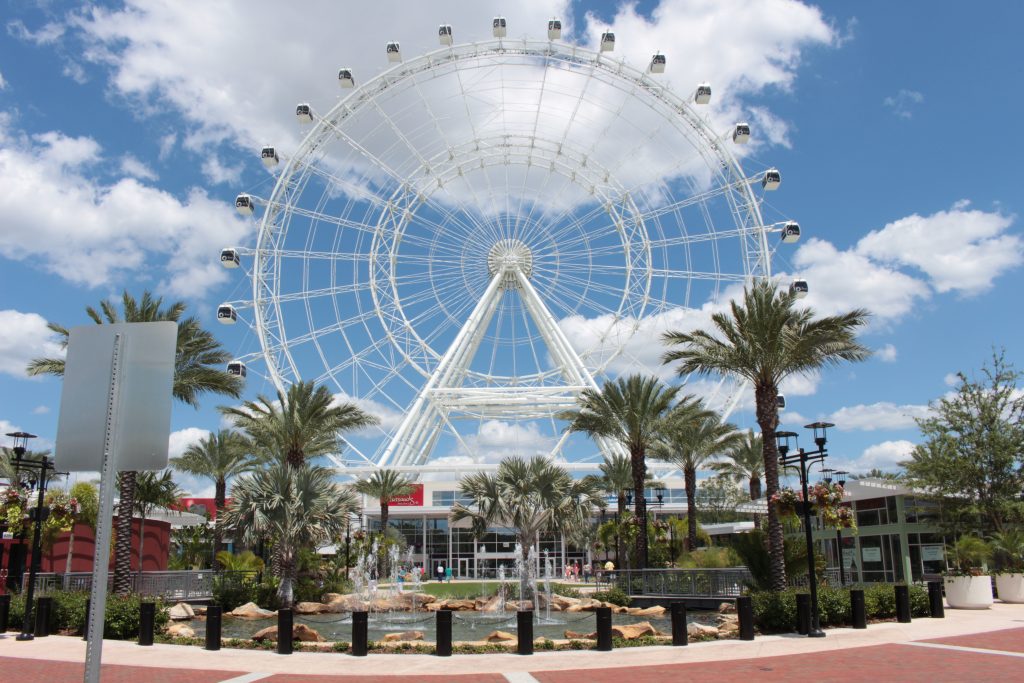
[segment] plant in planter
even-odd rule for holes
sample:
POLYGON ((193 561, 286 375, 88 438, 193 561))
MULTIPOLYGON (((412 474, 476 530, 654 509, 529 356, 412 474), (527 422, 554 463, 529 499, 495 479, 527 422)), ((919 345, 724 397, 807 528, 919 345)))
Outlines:
POLYGON ((993 534, 990 538, 990 544, 998 570, 996 574, 996 588, 1000 601, 1014 603, 1024 603, 1024 532, 1017 529, 993 534))
POLYGON ((992 554, 990 546, 981 538, 971 535, 963 535, 947 549, 953 563, 952 567, 946 572, 945 583, 946 599, 952 609, 987 609, 993 602, 991 577, 985 573, 984 566, 992 554))
POLYGON ((802 502, 802 495, 790 488, 783 488, 771 496, 770 502, 776 509, 779 516, 782 517, 795 516, 798 508, 802 502))

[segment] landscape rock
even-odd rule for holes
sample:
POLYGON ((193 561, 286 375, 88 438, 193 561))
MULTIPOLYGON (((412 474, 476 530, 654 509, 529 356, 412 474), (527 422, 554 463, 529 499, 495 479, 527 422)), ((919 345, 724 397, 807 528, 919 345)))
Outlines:
POLYGON ((507 632, 496 630, 487 635, 484 639, 485 642, 493 643, 496 642, 503 642, 517 640, 516 636, 507 632))
POLYGON ((195 617, 195 613, 191 606, 186 603, 180 602, 168 609, 168 616, 173 621, 181 621, 190 620, 195 617))
POLYGON ((648 622, 639 622, 639 623, 628 625, 613 625, 611 629, 613 635, 627 640, 631 640, 646 636, 651 636, 660 635, 658 631, 648 622))
POLYGON ((473 611, 475 608, 475 604, 473 600, 467 599, 449 599, 444 601, 443 602, 443 608, 455 611, 473 611))
POLYGON ((565 609, 565 613, 576 613, 580 612, 587 611, 587 608, 580 604, 571 605, 565 609))
MULTIPOLYGON (((326 639, 321 636, 317 631, 303 624, 295 624, 293 627, 293 640, 305 642, 326 642, 326 639)), ((277 626, 272 626, 261 630, 252 636, 252 640, 259 642, 265 640, 276 642, 278 639, 278 630, 277 626)))
POLYGON ((581 604, 582 600, 578 598, 571 598, 562 596, 557 594, 552 596, 552 604, 557 606, 561 609, 567 611, 571 607, 581 604))
POLYGON ((294 605, 293 609, 295 614, 300 614, 304 615, 311 614, 319 614, 325 611, 328 606, 322 603, 316 602, 299 602, 294 605))
POLYGON ((735 603, 731 602, 721 602, 717 611, 721 614, 732 613, 736 613, 736 608, 735 603))
POLYGON ((488 599, 478 599, 476 602, 476 610, 483 612, 495 612, 501 610, 503 606, 501 596, 496 595, 488 599))
POLYGON ((688 636, 710 636, 717 637, 718 633, 718 629, 712 626, 701 624, 696 622, 692 622, 687 625, 688 636))
POLYGON ((229 614, 234 617, 248 619, 261 619, 274 617, 276 613, 272 611, 261 608, 253 602, 249 602, 232 610, 229 614))
POLYGON ((188 638, 195 637, 195 632, 191 627, 186 624, 180 623, 173 623, 168 626, 166 630, 167 634, 173 637, 188 638))
POLYGON ((412 630, 399 633, 389 633, 384 635, 382 639, 383 642, 411 641, 423 640, 425 636, 424 631, 412 630))
POLYGON ((207 613, 207 606, 203 605, 197 605, 192 607, 194 613, 197 617, 201 616, 205 616, 207 613))
POLYGON ((645 608, 627 608, 627 614, 634 616, 650 616, 659 617, 663 616, 666 610, 663 606, 656 605, 645 608))
POLYGON ((577 632, 570 630, 565 630, 564 633, 564 638, 572 640, 592 640, 596 639, 596 631, 588 634, 577 632))

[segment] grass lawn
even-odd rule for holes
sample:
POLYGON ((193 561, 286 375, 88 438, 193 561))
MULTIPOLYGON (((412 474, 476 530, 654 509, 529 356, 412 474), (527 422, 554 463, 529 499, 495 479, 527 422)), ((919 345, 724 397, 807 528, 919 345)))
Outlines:
MULTIPOLYGON (((422 592, 441 598, 473 598, 496 593, 498 586, 498 582, 462 582, 442 583, 432 581, 421 584, 422 592)), ((410 584, 406 584, 407 590, 410 584)))

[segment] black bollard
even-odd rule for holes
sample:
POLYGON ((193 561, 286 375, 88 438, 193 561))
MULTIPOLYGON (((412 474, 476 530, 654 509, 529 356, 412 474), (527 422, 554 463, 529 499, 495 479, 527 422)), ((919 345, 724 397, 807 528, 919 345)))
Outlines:
POLYGON ((867 629, 864 591, 861 589, 850 589, 851 612, 852 628, 857 629, 867 629))
POLYGON ((596 650, 605 652, 613 650, 612 637, 612 616, 610 607, 600 607, 595 610, 596 616, 596 629, 597 643, 596 650))
POLYGON ((736 604, 739 626, 739 636, 740 640, 750 641, 754 640, 754 616, 751 596, 742 596, 737 598, 736 604))
POLYGON ((82 639, 88 641, 88 635, 90 615, 91 598, 87 598, 85 604, 85 620, 83 624, 82 631, 82 639))
POLYGON ((144 646, 153 646, 155 617, 155 611, 156 605, 152 602, 140 602, 140 616, 138 640, 138 644, 144 646))
POLYGON ((523 655, 532 655, 534 647, 533 636, 533 626, 534 614, 532 610, 522 610, 517 612, 517 622, 518 654, 523 655))
POLYGON ((10 594, 0 595, 0 634, 5 633, 9 627, 10 605, 11 598, 10 594))
POLYGON ((801 635, 808 635, 810 628, 811 606, 810 595, 806 593, 796 593, 797 620, 797 633, 801 635))
POLYGON ((277 653, 281 655, 290 655, 293 651, 293 630, 294 616, 291 608, 282 608, 277 611, 277 653))
POLYGON ((45 637, 49 635, 50 618, 52 602, 52 597, 39 597, 36 602, 34 633, 34 637, 45 637))
POLYGON ((685 601, 679 600, 671 601, 670 608, 671 612, 672 646, 688 646, 687 611, 685 601))
POLYGON ((942 583, 938 581, 929 581, 928 587, 930 614, 931 618, 944 618, 944 613, 943 590, 942 583))
POLYGON ((207 609, 206 619, 205 650, 218 651, 221 647, 222 617, 222 605, 210 605, 207 609))
POLYGON ((894 585, 897 622, 902 623, 911 623, 911 613, 909 593, 909 587, 906 585, 894 585))
POLYGON ((436 612, 436 656, 450 657, 452 654, 452 622, 453 614, 450 609, 441 609, 436 612))
POLYGON ((368 649, 368 613, 365 611, 352 612, 352 656, 367 657, 368 649))

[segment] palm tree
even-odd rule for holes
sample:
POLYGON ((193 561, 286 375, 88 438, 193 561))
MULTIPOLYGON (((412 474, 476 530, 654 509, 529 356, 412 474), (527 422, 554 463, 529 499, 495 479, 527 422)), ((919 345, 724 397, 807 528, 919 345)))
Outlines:
MULTIPOLYGON (((458 502, 450 512, 451 521, 470 520, 474 532, 478 537, 484 534, 489 526, 499 525, 515 529, 521 550, 521 559, 524 567, 528 566, 529 550, 541 532, 553 531, 572 536, 578 527, 589 524, 593 507, 604 507, 602 489, 593 478, 574 480, 567 470, 540 456, 527 460, 514 456, 501 461, 495 473, 479 472, 465 476, 460 481, 460 491, 473 501, 468 507, 458 502)), ((529 573, 523 570, 520 574, 520 596, 524 601, 529 589, 529 573)))
POLYGON ((300 548, 315 548, 327 543, 342 532, 347 518, 358 509, 356 498, 350 490, 334 483, 332 469, 307 465, 295 467, 282 461, 238 478, 232 489, 232 502, 227 506, 224 517, 226 526, 241 532, 243 542, 254 545, 265 539, 274 541, 275 560, 272 564, 279 576, 278 596, 283 607, 291 606, 293 599, 293 583, 297 569, 297 558, 300 548))
MULTIPOLYGON (((664 342, 672 348, 662 356, 663 363, 678 363, 676 370, 681 375, 696 373, 700 375, 717 374, 737 376, 751 382, 755 390, 756 417, 761 430, 767 496, 773 495, 779 489, 778 456, 775 434, 778 424, 777 396, 779 384, 790 375, 811 373, 825 366, 837 365, 842 361, 859 361, 870 357, 871 351, 857 342, 855 332, 867 322, 869 315, 864 309, 856 309, 845 314, 818 318, 811 308, 796 308, 796 296, 780 288, 770 280, 760 279, 745 289, 743 302, 731 301, 731 315, 720 312, 712 315, 713 331, 668 332, 663 335, 664 342)), ((778 591, 786 588, 783 529, 777 512, 769 506, 768 529, 772 588, 778 591)))
POLYGON ((727 477, 736 483, 747 483, 750 500, 758 500, 762 495, 762 488, 761 479, 764 475, 764 466, 763 449, 761 435, 749 430, 742 435, 742 439, 726 452, 727 460, 711 463, 710 467, 719 474, 727 477))
MULTIPOLYGON (((631 490, 633 486, 632 473, 632 465, 629 457, 623 454, 613 453, 604 456, 603 462, 599 466, 602 475, 595 478, 599 486, 605 491, 612 493, 616 496, 617 510, 617 520, 622 520, 626 518, 627 502, 627 495, 632 496, 631 490)), ((625 555, 620 536, 616 535, 616 560, 620 563, 625 555)), ((644 486, 645 490, 656 486, 657 482, 648 474, 644 486)))
MULTIPOLYGON (((75 499, 78 505, 78 512, 75 523, 84 523, 95 529, 99 511, 99 504, 98 489, 96 485, 90 482, 77 482, 70 487, 69 496, 75 499)), ((67 555, 65 566, 65 573, 70 573, 72 569, 73 551, 75 536, 75 526, 73 525, 70 531, 67 555)))
MULTIPOLYGON (((584 389, 578 397, 579 409, 562 412, 556 417, 568 421, 567 431, 585 433, 597 439, 610 441, 629 452, 634 493, 635 511, 642 528, 646 527, 647 516, 644 492, 647 475, 645 458, 647 451, 656 437, 656 431, 661 419, 669 410, 680 388, 667 386, 655 377, 634 375, 606 382, 601 390, 584 389)), ((636 538, 635 553, 641 568, 646 568, 648 561, 648 541, 646 533, 639 533, 636 538)))
POLYGON ((215 483, 215 504, 214 545, 215 555, 219 555, 222 550, 221 515, 226 502, 226 493, 228 480, 250 471, 256 467, 255 459, 250 455, 251 448, 248 440, 240 434, 230 430, 222 429, 216 434, 212 433, 198 443, 190 445, 181 456, 171 460, 171 466, 178 471, 210 479, 215 483))
MULTIPOLYGON (((243 383, 240 377, 228 373, 222 368, 231 358, 211 333, 202 328, 197 318, 191 317, 182 319, 186 308, 184 302, 176 302, 164 309, 162 297, 155 297, 146 290, 138 301, 126 291, 122 294, 122 310, 120 314, 110 301, 103 300, 98 311, 90 306, 86 308, 87 315, 95 324, 130 322, 174 321, 178 323, 174 377, 172 391, 174 398, 198 409, 200 395, 210 392, 235 398, 240 396, 243 383)), ((120 498, 118 503, 113 587, 115 594, 126 594, 131 591, 130 565, 132 512, 134 505, 136 471, 121 471, 119 475, 120 498)), ((47 374, 62 377, 64 373, 64 360, 60 358, 37 358, 30 362, 26 370, 30 376, 47 374)), ((60 336, 62 348, 67 348, 69 329, 50 321, 48 328, 60 336)))
POLYGON ((741 437, 733 425, 723 422, 719 413, 706 409, 702 399, 688 396, 681 400, 664 419, 659 430, 660 434, 652 449, 652 456, 671 463, 682 469, 687 497, 687 517, 688 521, 687 550, 693 550, 697 544, 697 514, 696 505, 697 483, 697 470, 705 466, 712 459, 735 445, 741 437))
POLYGON ((182 496, 182 492, 173 480, 171 470, 163 470, 162 472, 145 471, 138 473, 135 484, 134 511, 140 515, 140 540, 138 552, 138 571, 143 571, 143 553, 145 537, 145 522, 148 516, 158 507, 165 508, 175 505, 182 496))
POLYGON ((394 498, 411 494, 415 485, 413 481, 404 475, 394 470, 388 469, 381 469, 374 472, 369 478, 357 481, 353 485, 353 489, 357 492, 377 499, 380 505, 381 523, 381 535, 386 535, 389 512, 389 502, 394 498))
POLYGON ((276 402, 261 395, 254 401, 245 401, 241 407, 220 407, 221 412, 234 422, 234 426, 245 431, 264 459, 282 459, 294 467, 301 467, 308 459, 336 452, 341 449, 339 433, 378 424, 377 418, 366 413, 354 403, 336 403, 326 386, 316 386, 314 382, 300 381, 288 387, 287 394, 278 390, 276 402))

